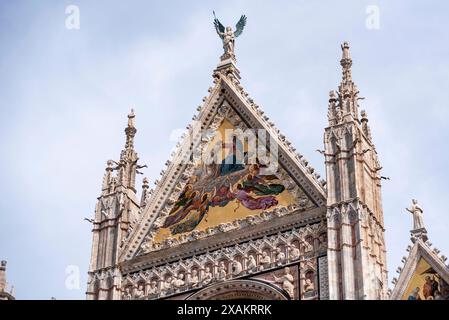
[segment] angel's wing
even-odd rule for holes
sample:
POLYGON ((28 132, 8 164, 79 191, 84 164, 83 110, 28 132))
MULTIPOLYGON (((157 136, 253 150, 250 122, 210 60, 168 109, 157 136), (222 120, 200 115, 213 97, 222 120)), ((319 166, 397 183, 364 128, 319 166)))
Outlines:
POLYGON ((234 33, 235 37, 237 37, 241 35, 246 24, 247 17, 244 15, 243 14, 236 25, 236 31, 234 33))
POLYGON ((221 23, 215 16, 215 12, 213 12, 214 16, 214 24, 217 34, 219 34, 222 39, 224 37, 220 34, 225 32, 225 28, 221 23))

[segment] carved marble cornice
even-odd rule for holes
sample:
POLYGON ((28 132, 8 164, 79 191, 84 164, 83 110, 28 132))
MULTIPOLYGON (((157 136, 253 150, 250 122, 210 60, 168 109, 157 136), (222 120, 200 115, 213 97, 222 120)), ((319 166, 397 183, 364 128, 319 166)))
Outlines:
POLYGON ((216 234, 212 237, 202 238, 192 241, 186 242, 182 244, 170 247, 160 251, 155 251, 136 257, 129 261, 125 261, 120 264, 122 270, 126 273, 146 268, 171 262, 179 259, 183 259, 220 248, 230 246, 247 241, 291 229, 298 228, 326 221, 325 220, 325 208, 317 208, 306 211, 299 210, 292 214, 281 216, 271 220, 270 224, 259 224, 249 225, 244 228, 220 233, 216 234))
POLYGON ((157 282, 156 294, 150 295, 150 299, 170 296, 197 289, 222 281, 226 281, 273 270, 297 262, 306 262, 311 259, 324 255, 328 246, 326 241, 318 245, 314 241, 321 233, 325 233, 327 229, 325 222, 317 223, 266 236, 225 247, 218 247, 214 250, 196 254, 184 259, 180 257, 176 260, 171 262, 159 261, 159 265, 147 266, 133 262, 133 266, 129 266, 130 262, 125 262, 121 267, 123 275, 122 282, 122 292, 128 287, 136 288, 139 283, 146 285, 151 282, 157 282), (282 260, 271 254, 269 264, 264 264, 259 260, 253 269, 247 268, 247 264, 243 261, 243 268, 237 273, 231 271, 230 264, 234 261, 245 259, 252 255, 260 255, 267 250, 273 254, 277 248, 283 248, 284 254, 282 260), (167 283, 167 279, 182 274, 187 277, 193 269, 197 270, 200 274, 199 280, 194 282, 194 288, 187 278, 183 278, 181 285, 177 286, 172 283, 167 283), (288 248, 292 247, 295 243, 299 243, 302 252, 296 256, 290 255, 288 248), (226 261, 224 279, 219 276, 218 269, 220 261, 226 261), (213 277, 205 283, 203 271, 208 267, 213 277), (307 237, 312 238, 312 244, 308 242, 307 237))

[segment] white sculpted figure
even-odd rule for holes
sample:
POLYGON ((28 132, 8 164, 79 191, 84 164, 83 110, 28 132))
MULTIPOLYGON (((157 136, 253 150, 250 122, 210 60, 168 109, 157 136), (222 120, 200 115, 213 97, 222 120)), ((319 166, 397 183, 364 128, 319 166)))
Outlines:
POLYGON ((223 261, 221 261, 219 265, 218 274, 218 278, 221 280, 225 279, 227 275, 226 267, 223 261))
POLYGON ((242 263, 237 260, 234 260, 232 263, 233 275, 237 276, 238 275, 243 271, 242 263))
POLYGON ((139 299, 144 298, 145 295, 144 288, 143 284, 139 284, 135 291, 134 296, 135 299, 139 299))
POLYGON ((262 255, 261 259, 260 260, 261 269, 266 268, 271 264, 271 259, 269 255, 268 256, 267 252, 263 252, 262 255))
POLYGON ((412 204, 410 208, 406 208, 406 210, 413 214, 413 229, 415 230, 424 228, 423 217, 423 210, 419 207, 418 202, 416 199, 412 199, 412 204))
POLYGON ((290 272, 290 268, 285 266, 284 271, 284 275, 280 277, 276 277, 273 273, 273 276, 275 283, 279 283, 282 284, 282 288, 289 294, 291 298, 294 298, 294 284, 293 286, 294 279, 290 272))
POLYGON ((196 269, 193 269, 191 272, 191 273, 188 280, 189 284, 193 287, 196 287, 198 285, 199 281, 198 273, 196 269))
POLYGON ((181 273, 176 277, 176 275, 173 281, 173 284, 174 288, 178 289, 185 285, 184 276, 184 275, 185 274, 181 273))
POLYGON ((209 267, 206 267, 203 273, 202 282, 204 284, 208 284, 212 281, 213 277, 213 276, 209 267))
POLYGON ((231 27, 224 27, 219 20, 215 16, 214 12, 214 25, 217 33, 223 41, 223 45, 224 53, 221 59, 224 60, 230 58, 235 58, 234 52, 234 48, 235 38, 241 35, 246 24, 246 16, 243 14, 236 25, 236 31, 234 32, 231 27))
POLYGON ((122 299, 125 300, 131 300, 132 298, 131 289, 130 287, 126 287, 124 292, 123 293, 122 299))
POLYGON ((257 265, 255 257, 252 255, 250 255, 248 260, 247 269, 250 271, 254 271, 252 270, 256 269, 257 265))
POLYGON ((163 283, 162 289, 165 291, 170 290, 172 288, 173 284, 173 280, 172 276, 168 276, 164 282, 163 283))
POLYGON ((276 251, 276 261, 278 264, 278 265, 285 260, 285 253, 279 248, 277 248, 276 251))
POLYGON ((157 283, 155 281, 151 281, 151 282, 149 286, 148 293, 149 295, 153 295, 157 293, 157 283))
POLYGON ((304 292, 308 292, 316 290, 315 289, 314 285, 311 279, 307 278, 305 279, 304 288, 304 292))
POLYGON ((300 251, 293 243, 289 248, 289 256, 290 260, 294 260, 299 259, 300 255, 300 251))

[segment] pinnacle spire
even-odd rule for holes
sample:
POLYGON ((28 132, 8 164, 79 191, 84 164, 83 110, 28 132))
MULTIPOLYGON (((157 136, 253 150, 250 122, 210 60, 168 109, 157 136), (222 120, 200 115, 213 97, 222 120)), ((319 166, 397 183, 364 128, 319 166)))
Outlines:
POLYGON ((137 131, 135 127, 135 114, 132 108, 128 116, 128 123, 125 129, 126 139, 125 148, 121 152, 119 167, 119 174, 118 179, 120 184, 135 190, 135 177, 137 170, 144 166, 137 165, 138 158, 137 153, 134 149, 134 138, 137 131))
POLYGON ((344 42, 341 46, 342 52, 342 58, 340 61, 340 63, 342 67, 343 76, 342 83, 348 83, 348 84, 352 82, 351 69, 352 64, 352 60, 350 56, 349 49, 350 47, 348 42, 344 42))
POLYGON ((341 46, 342 52, 342 57, 339 64, 342 66, 342 79, 338 88, 338 92, 331 91, 329 95, 329 108, 328 117, 330 125, 336 125, 348 121, 359 121, 358 99, 363 99, 358 97, 359 90, 352 80, 351 68, 352 66, 352 61, 349 50, 350 47, 348 42, 344 42, 341 46))
POLYGON ((7 262, 3 259, 0 263, 0 300, 14 300, 14 288, 12 285, 10 288, 8 293, 8 285, 6 277, 6 268, 7 262))
POLYGON ((135 116, 134 109, 131 109, 130 113, 128 115, 128 124, 126 130, 125 128, 126 137, 126 141, 125 148, 128 149, 133 149, 134 145, 134 137, 137 131, 135 127, 135 116))

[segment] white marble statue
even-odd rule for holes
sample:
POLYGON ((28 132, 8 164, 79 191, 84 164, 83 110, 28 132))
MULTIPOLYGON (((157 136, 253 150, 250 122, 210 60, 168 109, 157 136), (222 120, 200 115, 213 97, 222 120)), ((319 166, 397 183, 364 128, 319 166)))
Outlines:
POLYGON ((203 273, 202 279, 202 283, 206 285, 207 284, 208 284, 212 281, 213 277, 213 276, 209 267, 206 267, 203 273))
POLYGON ((257 263, 255 257, 252 255, 250 255, 248 259, 247 269, 250 271, 252 271, 256 269, 257 265, 257 263))
POLYGON ((236 260, 235 259, 232 263, 232 271, 234 276, 236 276, 240 274, 243 270, 242 263, 240 261, 236 260))
POLYGON ((171 289, 173 284, 173 280, 172 276, 168 276, 164 282, 163 283, 162 289, 166 291, 171 289))
POLYGON ((416 199, 412 199, 412 204, 410 208, 406 208, 406 210, 413 214, 413 230, 422 229, 424 228, 423 217, 423 210, 419 207, 418 202, 416 199))
POLYGON ((157 283, 155 281, 151 281, 151 282, 148 289, 148 293, 149 295, 153 295, 157 293, 157 283))
POLYGON ((125 300, 131 300, 132 298, 131 289, 130 287, 126 287, 124 292, 123 293, 122 299, 125 300))
POLYGON ((277 248, 276 251, 276 262, 279 266, 285 259, 285 253, 279 248, 277 248))
POLYGON ((289 267, 285 267, 284 269, 284 273, 285 274, 280 277, 276 277, 273 273, 273 277, 276 284, 277 283, 282 284, 282 288, 289 294, 291 298, 294 298, 294 284, 293 286, 294 278, 290 273, 290 269, 289 267))
POLYGON ((188 278, 188 282, 192 288, 197 286, 199 282, 198 271, 195 269, 194 268, 191 272, 191 273, 188 278))
POLYGON ((226 267, 223 261, 221 261, 219 265, 218 272, 218 277, 220 280, 224 280, 226 278, 227 274, 226 267))
POLYGON ((184 279, 184 275, 185 274, 181 273, 176 277, 175 275, 173 282, 173 287, 177 289, 178 289, 184 286, 185 282, 184 279))
POLYGON ((293 243, 289 248, 289 256, 290 260, 294 260, 299 259, 300 255, 300 251, 293 243))
POLYGON ((145 295, 144 288, 143 284, 139 284, 135 290, 134 294, 134 298, 136 299, 140 299, 144 297, 145 295))
POLYGON ((311 279, 307 278, 305 279, 304 288, 304 292, 310 292, 315 290, 314 284, 313 283, 311 279))
POLYGON ((271 259, 269 255, 264 251, 260 260, 261 269, 268 268, 271 263, 271 259))

